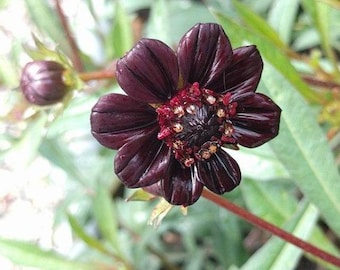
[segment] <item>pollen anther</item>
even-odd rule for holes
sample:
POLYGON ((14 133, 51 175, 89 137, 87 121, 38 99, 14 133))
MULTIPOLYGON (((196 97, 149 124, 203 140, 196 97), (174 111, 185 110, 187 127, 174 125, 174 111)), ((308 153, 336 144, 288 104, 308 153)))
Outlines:
POLYGON ((188 158, 184 160, 184 164, 186 167, 190 167, 193 163, 194 164, 195 161, 194 158, 188 158))
POLYGON ((226 113, 224 109, 220 108, 219 108, 216 113, 216 115, 220 118, 222 118, 226 116, 226 113))
POLYGON ((179 116, 177 117, 182 117, 185 113, 185 112, 182 106, 179 106, 175 107, 173 111, 175 115, 179 116))
POLYGON ((183 131, 183 126, 179 123, 175 123, 173 126, 173 130, 177 133, 179 133, 183 131))
POLYGON ((210 95, 206 97, 207 102, 211 105, 215 104, 216 100, 216 98, 214 96, 210 95))
POLYGON ((234 129, 233 124, 230 117, 236 115, 237 102, 230 102, 232 99, 232 93, 220 94, 205 88, 201 88, 197 82, 179 90, 177 94, 166 103, 156 108, 160 130, 158 134, 158 139, 163 140, 173 153, 175 158, 185 167, 190 167, 198 161, 205 162, 212 158, 224 144, 233 145, 237 145, 237 139, 233 137, 234 129))
POLYGON ((190 105, 186 107, 186 112, 193 115, 194 114, 196 113, 196 107, 195 106, 191 104, 192 105, 190 105))

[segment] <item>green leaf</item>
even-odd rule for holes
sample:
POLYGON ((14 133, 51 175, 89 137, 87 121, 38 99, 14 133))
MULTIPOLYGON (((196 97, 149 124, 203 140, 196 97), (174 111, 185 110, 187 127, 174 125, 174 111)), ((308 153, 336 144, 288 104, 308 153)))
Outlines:
MULTIPOLYGON (((241 268, 241 270, 252 270, 254 269, 269 270, 273 269, 278 270, 290 270, 296 269, 296 266, 302 254, 302 250, 276 237, 272 237, 269 241, 250 258, 241 268)), ((318 218, 318 212, 316 208, 310 204, 303 203, 303 207, 298 210, 296 214, 283 228, 301 239, 307 240, 318 218)))
POLYGON ((62 269, 65 270, 83 270, 104 269, 92 263, 85 263, 81 262, 71 261, 51 251, 46 251, 39 248, 36 244, 6 239, 0 238, 0 253, 8 258, 15 263, 18 264, 27 266, 36 267, 46 270, 58 270, 62 269))
POLYGON ((67 55, 71 55, 71 49, 65 37, 65 33, 63 32, 63 28, 60 22, 57 18, 56 14, 51 8, 45 0, 25 0, 26 6, 29 13, 36 26, 44 33, 48 36, 52 38, 55 42, 59 44, 61 48, 67 55))
POLYGON ((320 100, 300 77, 298 73, 287 58, 280 49, 276 47, 274 43, 266 38, 239 25, 227 17, 217 11, 212 11, 216 18, 218 22, 222 25, 234 46, 236 45, 241 46, 243 41, 245 40, 254 44, 258 47, 260 52, 262 56, 276 68, 280 71, 281 74, 287 78, 306 99, 316 102, 320 102, 320 100))
POLYGON ((150 193, 149 193, 142 189, 138 189, 132 193, 126 200, 129 201, 149 201, 155 198, 155 195, 153 195, 150 193))
POLYGON ((170 3, 168 1, 162 0, 157 0, 152 3, 150 15, 149 22, 146 29, 147 36, 150 38, 153 38, 161 40, 166 43, 169 44, 170 40, 170 25, 167 23, 170 19, 169 10, 170 6, 169 8, 170 3))
POLYGON ((340 177, 330 148, 323 132, 316 121, 317 117, 315 113, 295 90, 290 83, 269 64, 265 62, 265 66, 262 78, 261 91, 269 96, 282 108, 279 136, 273 140, 269 144, 289 173, 292 179, 308 199, 317 206, 321 214, 325 219, 329 226, 340 236, 340 219, 336 218, 340 216, 340 177))
POLYGON ((282 181, 256 181, 249 179, 244 179, 244 180, 241 186, 241 190, 244 195, 243 197, 246 203, 247 207, 251 212, 272 223, 276 225, 280 225, 286 221, 294 212, 298 204, 296 199, 291 191, 292 191, 292 186, 290 182, 289 183, 282 181))
MULTIPOLYGON (((291 184, 281 181, 256 181, 245 178, 241 186, 240 186, 248 209, 254 214, 264 219, 269 222, 278 226, 285 223, 292 217, 298 206, 294 193, 289 191, 292 189, 291 184)), ((311 236, 309 237, 309 241, 316 246, 322 247, 323 250, 339 257, 340 253, 332 242, 323 232, 318 226, 314 226, 311 236)), ((329 265, 319 258, 312 257, 310 254, 311 259, 318 261, 319 264, 327 266, 330 269, 337 269, 329 265)))
POLYGON ((293 31, 293 28, 297 14, 299 6, 299 0, 275 0, 270 9, 268 16, 268 21, 269 23, 277 33, 281 39, 286 44, 290 44, 291 40, 291 36, 293 31))
POLYGON ((121 1, 116 1, 115 6, 115 17, 114 24, 106 42, 106 46, 108 53, 108 58, 115 58, 123 56, 126 52, 130 50, 133 44, 133 35, 131 26, 131 22, 120 2, 121 1))
POLYGON ((93 201, 94 210, 94 214, 100 230, 105 240, 107 240, 115 250, 118 255, 120 252, 118 236, 118 223, 116 210, 111 199, 110 194, 107 188, 103 185, 99 185, 96 195, 93 201))
POLYGON ((68 220, 73 232, 89 246, 97 250, 102 253, 106 254, 111 255, 111 254, 102 243, 88 234, 87 234, 83 228, 78 222, 75 217, 74 217, 70 214, 68 214, 68 220))
POLYGON ((283 41, 282 41, 277 33, 265 20, 254 12, 246 5, 236 0, 232 1, 238 13, 248 26, 256 32, 262 35, 275 44, 276 47, 283 49, 287 49, 287 48, 283 41))
POLYGON ((54 139, 45 139, 40 146, 39 150, 41 154, 45 157, 52 163, 67 172, 68 176, 72 178, 80 183, 84 186, 88 186, 88 183, 84 181, 84 176, 81 172, 77 167, 72 159, 73 158, 69 151, 69 149, 63 146, 58 140, 54 139))

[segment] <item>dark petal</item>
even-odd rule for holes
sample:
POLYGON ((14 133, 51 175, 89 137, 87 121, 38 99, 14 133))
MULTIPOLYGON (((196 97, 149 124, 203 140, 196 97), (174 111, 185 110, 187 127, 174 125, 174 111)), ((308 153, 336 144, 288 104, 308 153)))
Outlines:
POLYGON ((184 82, 192 83, 197 82, 203 87, 210 84, 215 78, 220 76, 225 69, 229 65, 232 55, 232 49, 229 40, 221 26, 213 23, 208 23, 202 24, 200 23, 191 28, 180 40, 177 52, 180 70, 181 74, 183 77, 184 82))
POLYGON ((225 192, 233 190, 237 186, 238 186, 241 180, 241 173, 238 165, 236 161, 223 150, 218 151, 218 152, 211 156, 209 160, 205 161, 199 161, 197 166, 198 174, 199 181, 203 183, 207 188, 215 193, 219 194, 223 194, 225 192))
POLYGON ((246 93, 246 94, 239 96, 234 99, 237 103, 237 114, 231 119, 234 129, 233 137, 236 138, 239 144, 250 148, 259 146, 277 136, 279 129, 280 116, 281 110, 271 99, 264 95, 259 93, 246 93))
POLYGON ((173 159, 169 167, 166 175, 162 181, 162 185, 164 194, 164 198, 170 203, 174 205, 180 205, 187 206, 192 204, 197 201, 200 196, 202 192, 203 186, 197 179, 197 174, 195 174, 193 166, 189 168, 183 168, 177 161, 173 159))
POLYGON ((134 140, 130 141, 120 148, 115 157, 114 162, 115 172, 119 178, 127 187, 132 188, 143 187, 151 185, 162 179, 166 172, 169 162, 170 156, 170 149, 161 141, 157 140, 157 129, 155 129, 146 134, 139 136, 135 136, 134 140))
POLYGON ((151 128, 152 130, 157 124, 157 117, 153 108, 149 105, 145 103, 141 103, 125 95, 117 94, 108 94, 108 95, 101 97, 92 109, 90 121, 91 121, 91 130, 94 137, 103 145, 112 149, 117 149, 123 145, 129 140, 134 138, 134 136, 141 135, 151 128))
POLYGON ((142 39, 123 57, 117 62, 117 66, 116 77, 118 82, 122 88, 128 95, 137 100, 149 103, 158 103, 166 101, 172 97, 177 87, 179 74, 177 60, 175 53, 167 45, 160 41, 151 39, 142 39))
POLYGON ((149 193, 156 196, 160 197, 164 197, 164 194, 162 186, 161 181, 159 181, 149 186, 143 187, 143 191, 144 190, 149 193))
POLYGON ((224 74, 213 83, 208 88, 220 93, 231 92, 243 93, 246 92, 255 92, 260 79, 263 67, 263 64, 261 56, 259 52, 255 46, 244 46, 234 50, 232 60, 228 66, 224 74))

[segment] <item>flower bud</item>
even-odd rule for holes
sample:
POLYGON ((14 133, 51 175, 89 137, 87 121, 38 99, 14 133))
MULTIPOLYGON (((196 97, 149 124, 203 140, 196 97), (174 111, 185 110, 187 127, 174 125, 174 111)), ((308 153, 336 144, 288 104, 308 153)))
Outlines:
POLYGON ((34 61, 27 64, 26 65, 23 70, 22 73, 20 85, 23 93, 26 99, 31 103, 37 105, 49 105, 54 104, 61 101, 64 97, 68 91, 68 87, 65 83, 63 79, 63 75, 65 68, 62 64, 52 61, 34 61))

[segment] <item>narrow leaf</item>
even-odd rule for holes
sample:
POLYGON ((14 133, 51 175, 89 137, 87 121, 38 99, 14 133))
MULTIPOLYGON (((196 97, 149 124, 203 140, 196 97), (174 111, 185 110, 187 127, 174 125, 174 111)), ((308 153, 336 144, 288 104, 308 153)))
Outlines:
MULTIPOLYGON (((295 269, 299 259, 302 254, 302 250, 280 239, 273 237, 247 261, 245 265, 242 266, 241 270, 251 270, 255 269, 268 270, 274 269, 277 270, 291 270, 295 269)), ((316 208, 310 204, 303 203, 304 205, 298 212, 284 227, 287 231, 304 240, 307 240, 318 218, 318 212, 316 208)))
POLYGON ((293 27, 295 22, 299 6, 299 0, 275 0, 269 12, 268 17, 268 21, 272 27, 276 30, 282 41, 286 44, 290 44, 291 40, 291 36, 293 31, 293 27))
POLYGON ((288 220, 294 212, 298 204, 296 199, 291 191, 292 191, 292 185, 290 182, 286 183, 285 181, 256 181, 249 179, 244 179, 244 180, 241 186, 241 190, 244 195, 243 197, 248 208, 251 212, 272 223, 279 226, 280 225, 288 220))
POLYGON ((317 118, 315 113, 295 90, 289 82, 276 71, 273 67, 266 63, 262 79, 264 83, 260 89, 267 94, 277 102, 282 110, 279 136, 269 143, 275 153, 290 174, 292 179, 308 199, 317 206, 320 212, 334 232, 340 235, 340 219, 336 218, 340 216, 340 177, 330 148, 323 132, 316 121, 317 118))
POLYGON ((319 97, 313 93, 313 92, 301 78, 286 56, 282 52, 282 51, 275 46, 274 43, 263 37, 237 24, 229 18, 222 14, 217 11, 212 11, 215 16, 217 20, 223 27, 234 45, 242 46, 242 41, 246 41, 250 42, 258 47, 261 53, 265 58, 269 62, 286 77, 289 82, 293 84, 300 93, 307 99, 314 102, 320 102, 319 97))
POLYGON ((73 269, 81 270, 85 270, 102 269, 104 268, 99 268, 91 263, 85 263, 81 262, 71 261, 51 251, 46 251, 41 249, 35 244, 13 240, 11 240, 0 238, 0 253, 8 258, 15 263, 18 264, 27 266, 36 267, 46 270, 75 270, 73 269))
POLYGON ((121 1, 116 1, 115 6, 115 20, 111 31, 108 36, 107 43, 108 57, 116 58, 122 56, 129 50, 130 50, 133 44, 133 35, 131 26, 131 22, 120 2, 121 1))
POLYGON ((90 247, 91 247, 97 250, 102 253, 106 254, 111 255, 110 253, 102 243, 85 232, 85 231, 75 218, 70 214, 68 214, 68 220, 73 232, 90 247))
POLYGON ((94 213, 100 230, 105 240, 106 240, 110 243, 117 253, 121 252, 120 251, 118 237, 118 224, 116 210, 111 199, 110 194, 106 188, 102 185, 100 185, 97 190, 97 194, 96 195, 93 202, 94 208, 94 213))
POLYGON ((287 48, 283 41, 282 41, 277 33, 265 20, 250 9, 248 5, 243 4, 236 0, 232 1, 238 13, 241 17, 243 21, 245 21, 248 26, 256 32, 264 36, 268 39, 275 44, 276 47, 287 50, 287 48))

